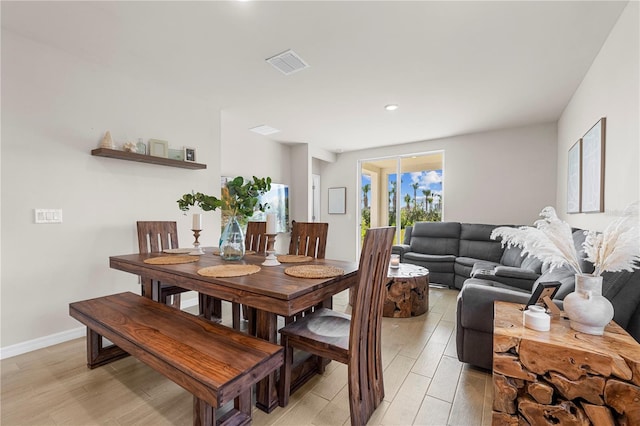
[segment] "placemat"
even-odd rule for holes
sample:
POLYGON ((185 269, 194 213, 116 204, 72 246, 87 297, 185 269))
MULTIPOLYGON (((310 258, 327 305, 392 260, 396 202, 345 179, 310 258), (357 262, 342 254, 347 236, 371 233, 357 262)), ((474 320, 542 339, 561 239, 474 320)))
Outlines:
POLYGON ((231 264, 229 265, 219 265, 208 267, 203 268, 198 270, 197 273, 200 275, 210 277, 235 277, 249 275, 254 274, 261 270, 260 266, 254 265, 247 265, 231 264))
POLYGON ((343 275, 345 271, 341 268, 325 265, 300 265, 289 267, 284 270, 285 274, 296 277, 303 278, 330 278, 343 275))
POLYGON ((313 260, 313 257, 309 256, 297 255, 277 255, 277 260, 282 263, 297 263, 308 262, 313 260))
POLYGON ((163 250, 164 253, 171 254, 188 254, 191 252, 196 250, 196 249, 192 247, 193 248, 181 248, 167 249, 163 250))
POLYGON ((199 260, 199 256, 179 255, 175 255, 171 256, 165 256, 149 258, 144 260, 143 262, 148 264, 161 265, 182 264, 195 262, 199 260))

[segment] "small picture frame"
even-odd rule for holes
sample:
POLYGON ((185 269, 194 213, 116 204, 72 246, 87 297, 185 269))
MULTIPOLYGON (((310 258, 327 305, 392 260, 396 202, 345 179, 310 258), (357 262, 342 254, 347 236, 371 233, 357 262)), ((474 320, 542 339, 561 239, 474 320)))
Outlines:
POLYGON ((548 297, 550 301, 554 297, 561 285, 561 283, 557 281, 553 282, 547 282, 539 283, 531 297, 527 303, 526 306, 534 305, 538 304, 542 304, 546 305, 544 299, 548 297))
POLYGON ((149 139, 149 155, 164 158, 168 158, 168 142, 166 141, 154 139, 149 139))
POLYGON ((196 162, 196 153, 195 148, 189 147, 184 147, 184 161, 192 162, 196 162))

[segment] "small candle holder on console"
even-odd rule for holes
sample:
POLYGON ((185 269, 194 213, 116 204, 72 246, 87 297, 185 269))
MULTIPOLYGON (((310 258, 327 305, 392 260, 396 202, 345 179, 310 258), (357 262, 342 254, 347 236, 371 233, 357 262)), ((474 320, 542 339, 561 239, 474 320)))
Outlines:
POLYGON ((277 234, 264 234, 267 238, 267 247, 266 251, 267 255, 262 265, 267 266, 276 266, 281 264, 277 259, 275 255, 275 251, 274 246, 277 234))
POLYGON ((201 255, 205 254, 203 250, 200 246, 200 244, 198 240, 200 235, 201 230, 199 229, 192 229, 194 236, 195 240, 193 244, 194 248, 194 250, 188 253, 191 255, 201 255))

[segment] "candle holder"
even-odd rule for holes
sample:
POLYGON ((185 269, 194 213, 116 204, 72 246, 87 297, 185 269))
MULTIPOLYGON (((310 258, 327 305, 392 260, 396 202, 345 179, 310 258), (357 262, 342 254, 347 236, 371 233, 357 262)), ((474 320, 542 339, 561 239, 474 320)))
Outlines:
POLYGON ((274 246, 277 234, 264 234, 267 238, 267 247, 266 251, 267 255, 262 265, 267 266, 276 266, 281 264, 277 259, 275 255, 275 251, 274 246))
POLYGON ((200 244, 198 240, 200 235, 201 230, 197 229, 192 229, 192 230, 194 234, 194 238, 195 240, 193 244, 194 248, 195 249, 188 254, 192 255, 201 255, 205 254, 201 247, 200 248, 200 244))

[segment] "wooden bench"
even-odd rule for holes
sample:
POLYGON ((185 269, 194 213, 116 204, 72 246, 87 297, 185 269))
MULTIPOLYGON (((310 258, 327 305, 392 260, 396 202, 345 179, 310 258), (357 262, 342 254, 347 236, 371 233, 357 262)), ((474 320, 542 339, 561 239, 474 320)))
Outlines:
POLYGON ((283 348, 279 346, 175 309, 128 292, 73 303, 69 305, 70 315, 87 326, 87 364, 89 368, 94 368, 124 357, 130 354, 170 379, 194 395, 194 425, 240 425, 251 423, 251 387, 283 364, 283 348), (234 399, 234 409, 216 421, 216 409, 234 399), (115 344, 104 348, 103 337, 115 344))

